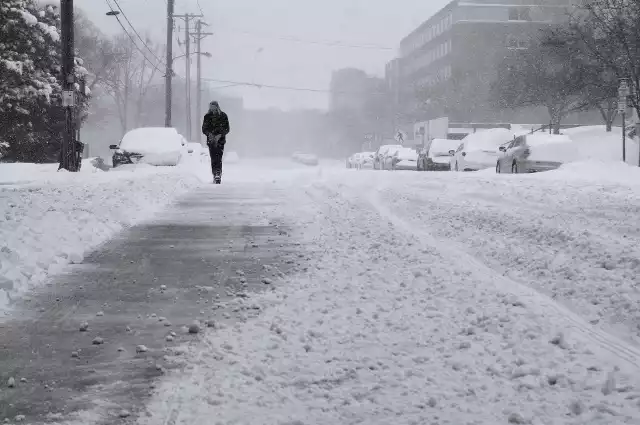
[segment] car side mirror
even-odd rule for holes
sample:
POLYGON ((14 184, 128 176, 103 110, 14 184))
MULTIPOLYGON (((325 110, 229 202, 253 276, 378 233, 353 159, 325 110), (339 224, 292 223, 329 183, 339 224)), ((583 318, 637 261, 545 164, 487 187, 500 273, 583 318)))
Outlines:
POLYGON ((468 154, 466 152, 462 152, 462 156, 464 157, 468 154))
POLYGON ((506 152, 506 147, 502 146, 500 146, 499 149, 499 151, 504 152, 506 152))
POLYGON ((455 151, 453 150, 449 150, 449 154, 450 156, 454 156, 455 155, 455 151))
POLYGON ((109 149, 113 150, 117 150, 118 149, 118 145, 111 145, 110 144, 109 149))

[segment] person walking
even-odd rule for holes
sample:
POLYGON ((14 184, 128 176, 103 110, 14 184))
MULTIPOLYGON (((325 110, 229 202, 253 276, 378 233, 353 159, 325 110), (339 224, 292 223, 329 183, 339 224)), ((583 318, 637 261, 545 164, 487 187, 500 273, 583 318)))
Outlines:
POLYGON ((230 130, 230 126, 228 117, 226 113, 222 111, 217 101, 212 101, 209 105, 209 110, 205 115, 203 120, 202 129, 203 134, 207 137, 207 143, 210 154, 212 171, 214 178, 214 184, 221 184, 222 166, 222 160, 224 153, 224 149, 226 142, 226 137, 230 130))

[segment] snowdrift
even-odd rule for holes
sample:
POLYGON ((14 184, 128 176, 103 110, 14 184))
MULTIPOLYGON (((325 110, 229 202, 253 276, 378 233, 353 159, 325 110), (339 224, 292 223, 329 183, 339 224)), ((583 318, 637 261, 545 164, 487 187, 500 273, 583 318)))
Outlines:
POLYGON ((0 213, 4 219, 0 221, 0 288, 19 294, 45 281, 50 274, 58 272, 65 264, 81 262, 86 252, 109 239, 116 233, 137 222, 148 218, 158 210, 190 187, 200 183, 188 167, 164 168, 144 167, 125 172, 116 171, 104 172, 83 163, 83 173, 56 172, 57 165, 15 164, 0 164, 0 178, 5 182, 0 185, 0 213), (19 179, 27 183, 16 184, 19 179))

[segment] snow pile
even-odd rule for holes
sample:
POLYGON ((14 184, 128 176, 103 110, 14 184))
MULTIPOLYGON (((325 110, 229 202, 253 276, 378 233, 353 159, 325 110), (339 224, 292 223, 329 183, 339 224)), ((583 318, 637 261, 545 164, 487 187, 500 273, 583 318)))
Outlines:
POLYGON ((0 175, 7 175, 7 168, 18 174, 17 179, 29 178, 32 183, 19 185, 4 183, 0 188, 0 286, 20 293, 44 281, 49 274, 59 271, 64 264, 81 262, 86 252, 128 226, 147 218, 178 195, 198 183, 196 176, 182 167, 170 170, 151 167, 133 172, 102 172, 88 165, 83 167, 83 173, 55 172, 57 165, 9 164, 0 164, 0 175))
POLYGON ((192 360, 186 374, 181 371, 162 384, 138 423, 145 425, 169 422, 179 425, 212 422, 223 424, 416 424, 439 423, 462 424, 593 424, 636 423, 640 418, 638 383, 626 374, 612 370, 622 359, 603 356, 600 350, 575 337, 558 314, 540 310, 538 304, 508 292, 518 284, 499 285, 505 278, 482 271, 423 234, 416 238, 414 230, 366 195, 371 179, 379 180, 378 174, 339 175, 326 183, 291 192, 297 201, 290 219, 310 244, 300 249, 310 262, 281 289, 251 300, 265 310, 258 318, 205 335, 200 348, 190 347, 192 360))
MULTIPOLYGON (((563 130, 563 134, 567 135, 572 139, 576 146, 579 161, 622 161, 622 133, 620 127, 614 127, 611 132, 606 132, 605 126, 586 126, 563 130)), ((637 140, 627 138, 626 148, 627 164, 638 165, 638 149, 637 140)))

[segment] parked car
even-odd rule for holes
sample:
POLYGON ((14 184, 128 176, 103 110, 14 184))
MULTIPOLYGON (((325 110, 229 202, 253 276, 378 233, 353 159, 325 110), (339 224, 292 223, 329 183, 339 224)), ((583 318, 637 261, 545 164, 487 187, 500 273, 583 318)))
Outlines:
POLYGON ((314 166, 318 165, 319 163, 318 157, 316 155, 312 154, 300 153, 298 152, 293 154, 292 158, 294 161, 305 165, 314 166))
POLYGON ((439 139, 433 139, 428 147, 421 152, 418 158, 418 170, 425 171, 450 171, 450 159, 461 144, 461 140, 439 139))
POLYGON ((358 168, 358 163, 360 160, 361 153, 356 153, 347 158, 346 164, 346 168, 358 168))
POLYGON ((374 167, 374 162, 375 152, 365 152, 361 153, 360 159, 358 163, 358 168, 361 169, 373 169, 374 167))
POLYGON ((530 134, 517 137, 513 140, 505 145, 499 148, 501 153, 496 164, 496 173, 532 173, 553 170, 559 168, 563 163, 563 159, 570 158, 575 154, 576 147, 568 136, 564 135, 530 134))
POLYGON ((112 161, 114 168, 122 165, 142 163, 158 166, 176 166, 180 161, 187 142, 185 138, 177 132, 176 128, 152 127, 145 127, 132 130, 125 134, 119 145, 111 145, 110 149, 114 150, 112 161))
MULTIPOLYGON (((379 170, 385 170, 385 163, 391 150, 396 150, 403 147, 400 145, 383 145, 376 151, 374 159, 374 169, 379 170)), ((389 163, 390 165, 390 160, 389 163)))
POLYGON ((493 129, 481 130, 475 133, 470 134, 464 138, 458 148, 451 154, 450 161, 450 166, 452 171, 476 171, 494 167, 498 158, 500 146, 514 139, 513 131, 501 128, 495 128, 493 129))
POLYGON ((404 148, 397 149, 391 159, 391 170, 410 170, 417 171, 417 163, 418 155, 417 151, 411 148, 403 147, 404 148))

